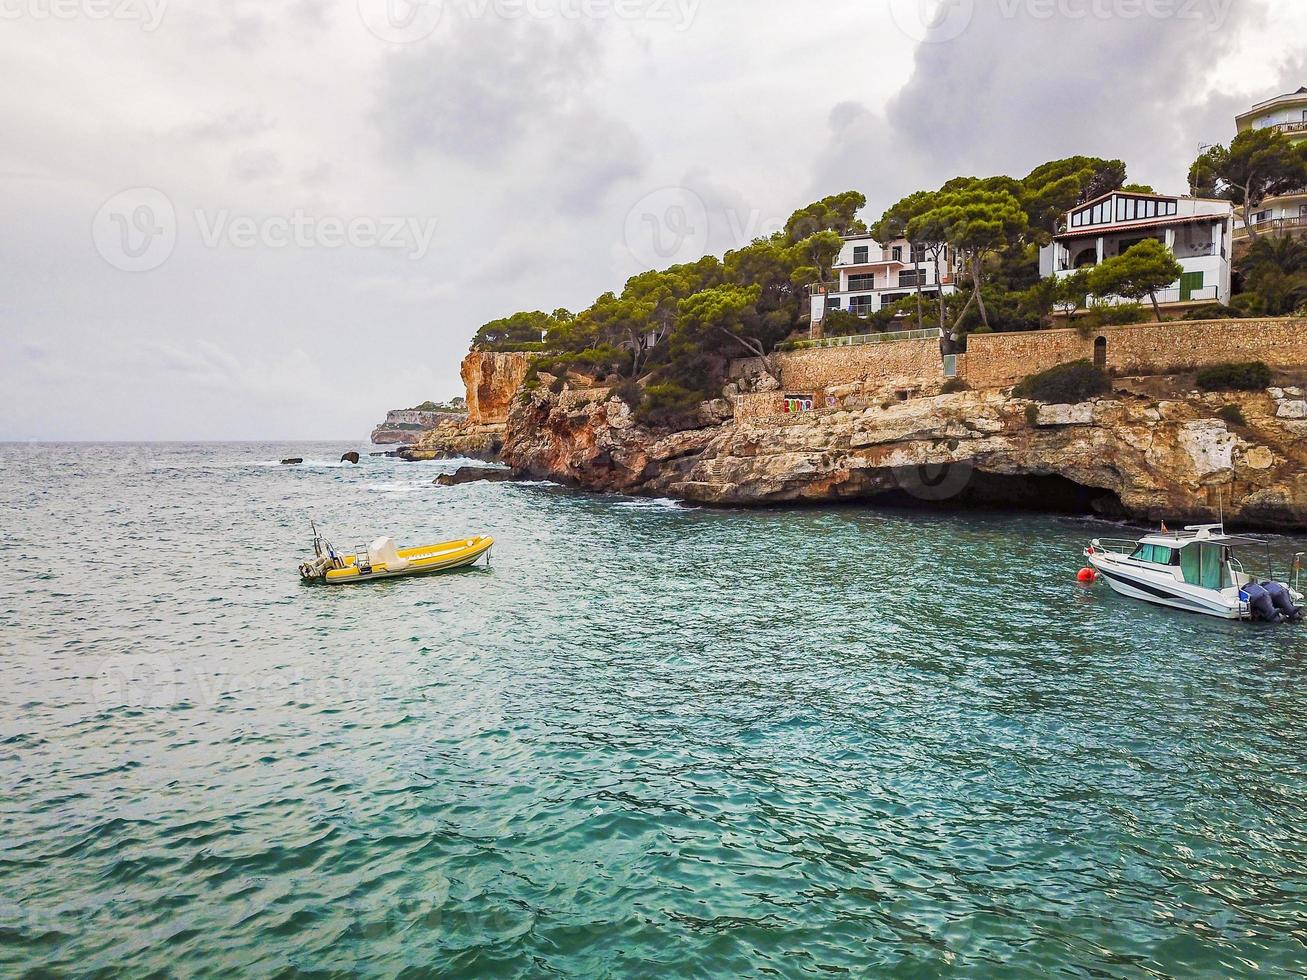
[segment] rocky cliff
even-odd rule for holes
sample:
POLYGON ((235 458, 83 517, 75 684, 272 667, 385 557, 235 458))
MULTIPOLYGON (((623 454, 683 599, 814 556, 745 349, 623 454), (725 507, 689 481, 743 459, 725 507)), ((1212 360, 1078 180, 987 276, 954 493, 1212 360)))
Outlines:
POLYGON ((411 445, 417 443, 425 433, 432 431, 442 424, 457 424, 467 417, 461 413, 408 409, 390 411, 387 415, 386 420, 372 431, 371 442, 377 445, 411 445))
POLYGON ((467 418, 442 424, 424 435, 403 456, 413 460, 463 457, 493 461, 497 459, 503 443, 512 402, 522 387, 529 365, 529 356, 522 353, 495 353, 472 351, 462 362, 461 375, 466 387, 467 418))
POLYGON ((1220 506, 1231 524, 1282 529, 1307 529, 1307 403, 1300 388, 1273 388, 1257 394, 1198 394, 1166 378, 1118 382, 1113 395, 1079 405, 1046 406, 1010 397, 1004 390, 919 397, 855 408, 725 422, 674 434, 650 432, 635 421, 629 408, 602 389, 551 394, 539 389, 513 401, 501 457, 519 473, 597 490, 673 497, 706 504, 740 506, 850 500, 953 506, 990 503, 1178 522, 1215 519, 1220 506), (1237 405, 1246 423, 1226 422, 1217 412, 1237 405))

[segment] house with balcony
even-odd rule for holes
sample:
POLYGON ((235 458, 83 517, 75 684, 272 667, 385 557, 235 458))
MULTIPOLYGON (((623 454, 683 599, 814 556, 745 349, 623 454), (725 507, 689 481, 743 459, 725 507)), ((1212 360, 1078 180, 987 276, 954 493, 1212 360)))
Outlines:
MULTIPOLYGON (((1185 271, 1179 280, 1158 295, 1159 304, 1172 307, 1218 302, 1226 305, 1231 298, 1232 248, 1235 209, 1229 201, 1135 193, 1117 190, 1075 207, 1064 216, 1059 233, 1040 252, 1040 269, 1042 277, 1063 277, 1120 255, 1139 242, 1152 237, 1164 244, 1173 252, 1185 271)), ((1097 301, 1112 304, 1127 302, 1119 297, 1100 297, 1097 301)))
MULTIPOLYGON (((1236 117, 1236 125, 1239 132, 1273 128, 1283 133, 1296 143, 1307 141, 1307 85, 1294 92, 1279 96, 1255 105, 1248 111, 1236 117)), ((1250 217, 1250 221, 1259 233, 1274 235, 1307 235, 1307 188, 1303 193, 1287 195, 1266 199, 1250 217)), ((1241 244, 1251 237, 1244 225, 1242 209, 1239 209, 1235 240, 1241 244)))
POLYGON ((844 237, 842 249, 832 268, 835 280, 812 287, 812 323, 816 329, 828 310, 841 309, 862 316, 877 312, 898 301, 915 296, 920 283, 923 298, 929 299, 956 292, 956 257, 952 248, 942 249, 937 270, 934 253, 921 246, 914 248, 904 239, 883 244, 866 234, 844 237))

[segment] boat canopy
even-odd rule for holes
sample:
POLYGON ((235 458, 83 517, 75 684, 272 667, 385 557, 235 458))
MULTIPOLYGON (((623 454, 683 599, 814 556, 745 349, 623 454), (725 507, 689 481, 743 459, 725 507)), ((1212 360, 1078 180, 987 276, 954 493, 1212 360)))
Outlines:
POLYGON ((1203 543, 1228 547, 1265 547, 1270 543, 1264 539, 1242 535, 1226 534, 1222 525, 1201 525, 1187 528, 1182 532, 1162 532, 1151 534, 1139 539, 1139 543, 1167 547, 1178 550, 1196 544, 1203 543))

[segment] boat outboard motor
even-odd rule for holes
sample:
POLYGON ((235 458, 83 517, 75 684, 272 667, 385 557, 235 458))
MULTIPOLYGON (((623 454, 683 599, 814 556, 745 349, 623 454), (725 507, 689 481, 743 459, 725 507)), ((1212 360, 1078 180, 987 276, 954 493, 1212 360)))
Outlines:
POLYGON ((1274 623, 1281 622, 1281 614, 1267 590, 1255 583, 1250 582, 1241 589, 1241 596, 1247 602, 1254 619, 1274 623))
POLYGON ((1261 586, 1269 595, 1275 607, 1288 621, 1295 622, 1301 621, 1303 617, 1303 609, 1295 605, 1287 587, 1280 583, 1274 582, 1266 582, 1261 586))

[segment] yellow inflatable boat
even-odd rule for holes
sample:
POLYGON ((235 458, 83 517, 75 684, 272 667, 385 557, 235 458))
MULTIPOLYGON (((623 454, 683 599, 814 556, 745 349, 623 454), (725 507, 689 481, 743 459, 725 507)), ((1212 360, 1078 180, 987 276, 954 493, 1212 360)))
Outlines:
POLYGON ((304 580, 335 585, 360 583, 388 578, 422 575, 471 566, 484 556, 488 565, 495 540, 488 536, 480 536, 432 545, 402 549, 389 537, 379 538, 366 548, 360 548, 356 554, 338 554, 330 542, 323 539, 314 526, 314 541, 315 559, 301 563, 300 572, 304 580))

